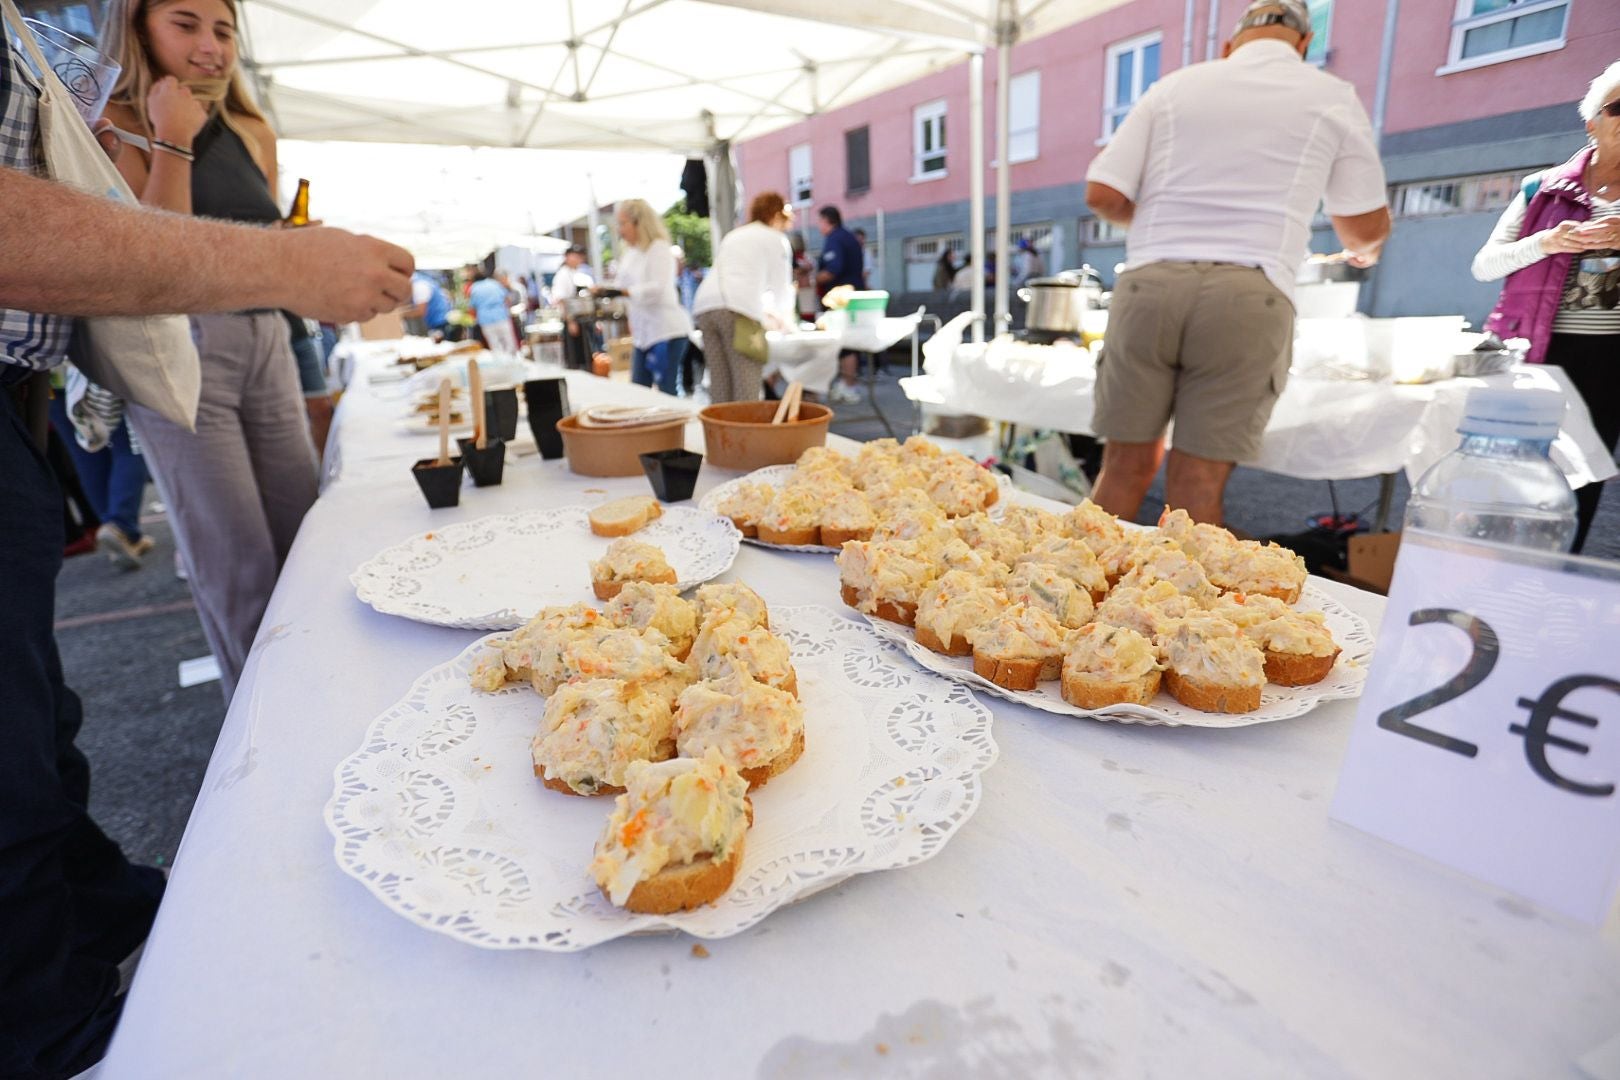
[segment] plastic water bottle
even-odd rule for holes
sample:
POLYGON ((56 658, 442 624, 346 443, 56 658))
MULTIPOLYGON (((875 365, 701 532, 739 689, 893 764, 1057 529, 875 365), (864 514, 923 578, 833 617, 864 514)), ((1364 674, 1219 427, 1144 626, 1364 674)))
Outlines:
POLYGON ((1459 447, 1431 466, 1416 483, 1408 503, 1405 526, 1448 535, 1556 552, 1569 551, 1577 528, 1576 501, 1569 483, 1550 457, 1551 446, 1558 433, 1565 408, 1564 395, 1556 390, 1477 388, 1469 392, 1458 431, 1463 437, 1459 447))

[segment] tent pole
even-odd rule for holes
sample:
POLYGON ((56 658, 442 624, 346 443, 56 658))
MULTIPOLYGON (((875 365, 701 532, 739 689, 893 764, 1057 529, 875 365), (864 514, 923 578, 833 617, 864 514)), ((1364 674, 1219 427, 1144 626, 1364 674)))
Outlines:
POLYGON ((995 334, 1009 331, 1011 322, 1009 288, 1012 269, 1010 254, 1010 168, 1009 153, 1010 99, 1010 63, 1012 43, 1016 35, 1016 24, 1011 16, 1013 5, 1011 0, 1002 0, 997 27, 996 151, 997 172, 996 225, 995 334))
POLYGON ((974 272, 974 283, 970 289, 971 309, 975 317, 971 329, 973 342, 982 342, 984 338, 985 225, 984 220, 985 178, 983 86, 984 82, 984 57, 981 50, 970 55, 969 118, 970 142, 970 195, 969 254, 974 272))

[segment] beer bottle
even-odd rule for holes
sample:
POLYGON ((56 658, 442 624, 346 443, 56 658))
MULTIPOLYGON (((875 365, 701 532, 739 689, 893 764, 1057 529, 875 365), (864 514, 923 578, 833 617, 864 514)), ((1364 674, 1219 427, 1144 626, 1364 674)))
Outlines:
POLYGON ((300 178, 297 191, 290 211, 284 220, 285 225, 292 227, 307 226, 311 221, 309 214, 309 192, 310 184, 309 180, 300 178))

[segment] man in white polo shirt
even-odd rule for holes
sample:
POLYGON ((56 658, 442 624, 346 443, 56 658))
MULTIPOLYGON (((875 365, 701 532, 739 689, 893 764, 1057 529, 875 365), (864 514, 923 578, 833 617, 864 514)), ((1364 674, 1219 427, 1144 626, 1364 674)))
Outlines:
POLYGON ((1172 72, 1147 90, 1088 170, 1087 204, 1099 217, 1128 228, 1126 269, 1116 283, 1097 385, 1095 428, 1108 441, 1094 499, 1114 514, 1133 519, 1165 455, 1163 438, 1172 416, 1176 425, 1167 468, 1166 501, 1200 521, 1221 523, 1224 488, 1234 464, 1254 457, 1291 362, 1294 277, 1308 251, 1313 213, 1323 203, 1349 259, 1361 266, 1373 263, 1390 229, 1383 170, 1367 116, 1351 85, 1303 61, 1311 39, 1309 14, 1300 0, 1258 0, 1245 11, 1220 60, 1172 72))

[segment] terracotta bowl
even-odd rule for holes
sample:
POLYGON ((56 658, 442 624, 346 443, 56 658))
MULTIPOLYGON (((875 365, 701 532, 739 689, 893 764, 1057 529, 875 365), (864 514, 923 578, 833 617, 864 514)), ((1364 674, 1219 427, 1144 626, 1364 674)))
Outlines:
POLYGON ((588 428, 580 426, 577 416, 567 416, 556 422, 556 430, 561 434, 570 470, 580 475, 604 477, 641 476, 644 470, 639 455, 660 451, 684 448, 686 419, 678 419, 659 424, 625 428, 588 428))
POLYGON ((825 445, 833 411, 825 405, 803 402, 798 421, 776 425, 770 423, 779 403, 775 401, 716 403, 698 413, 704 428, 707 462, 714 467, 750 471, 770 465, 794 463, 807 448, 825 445))

